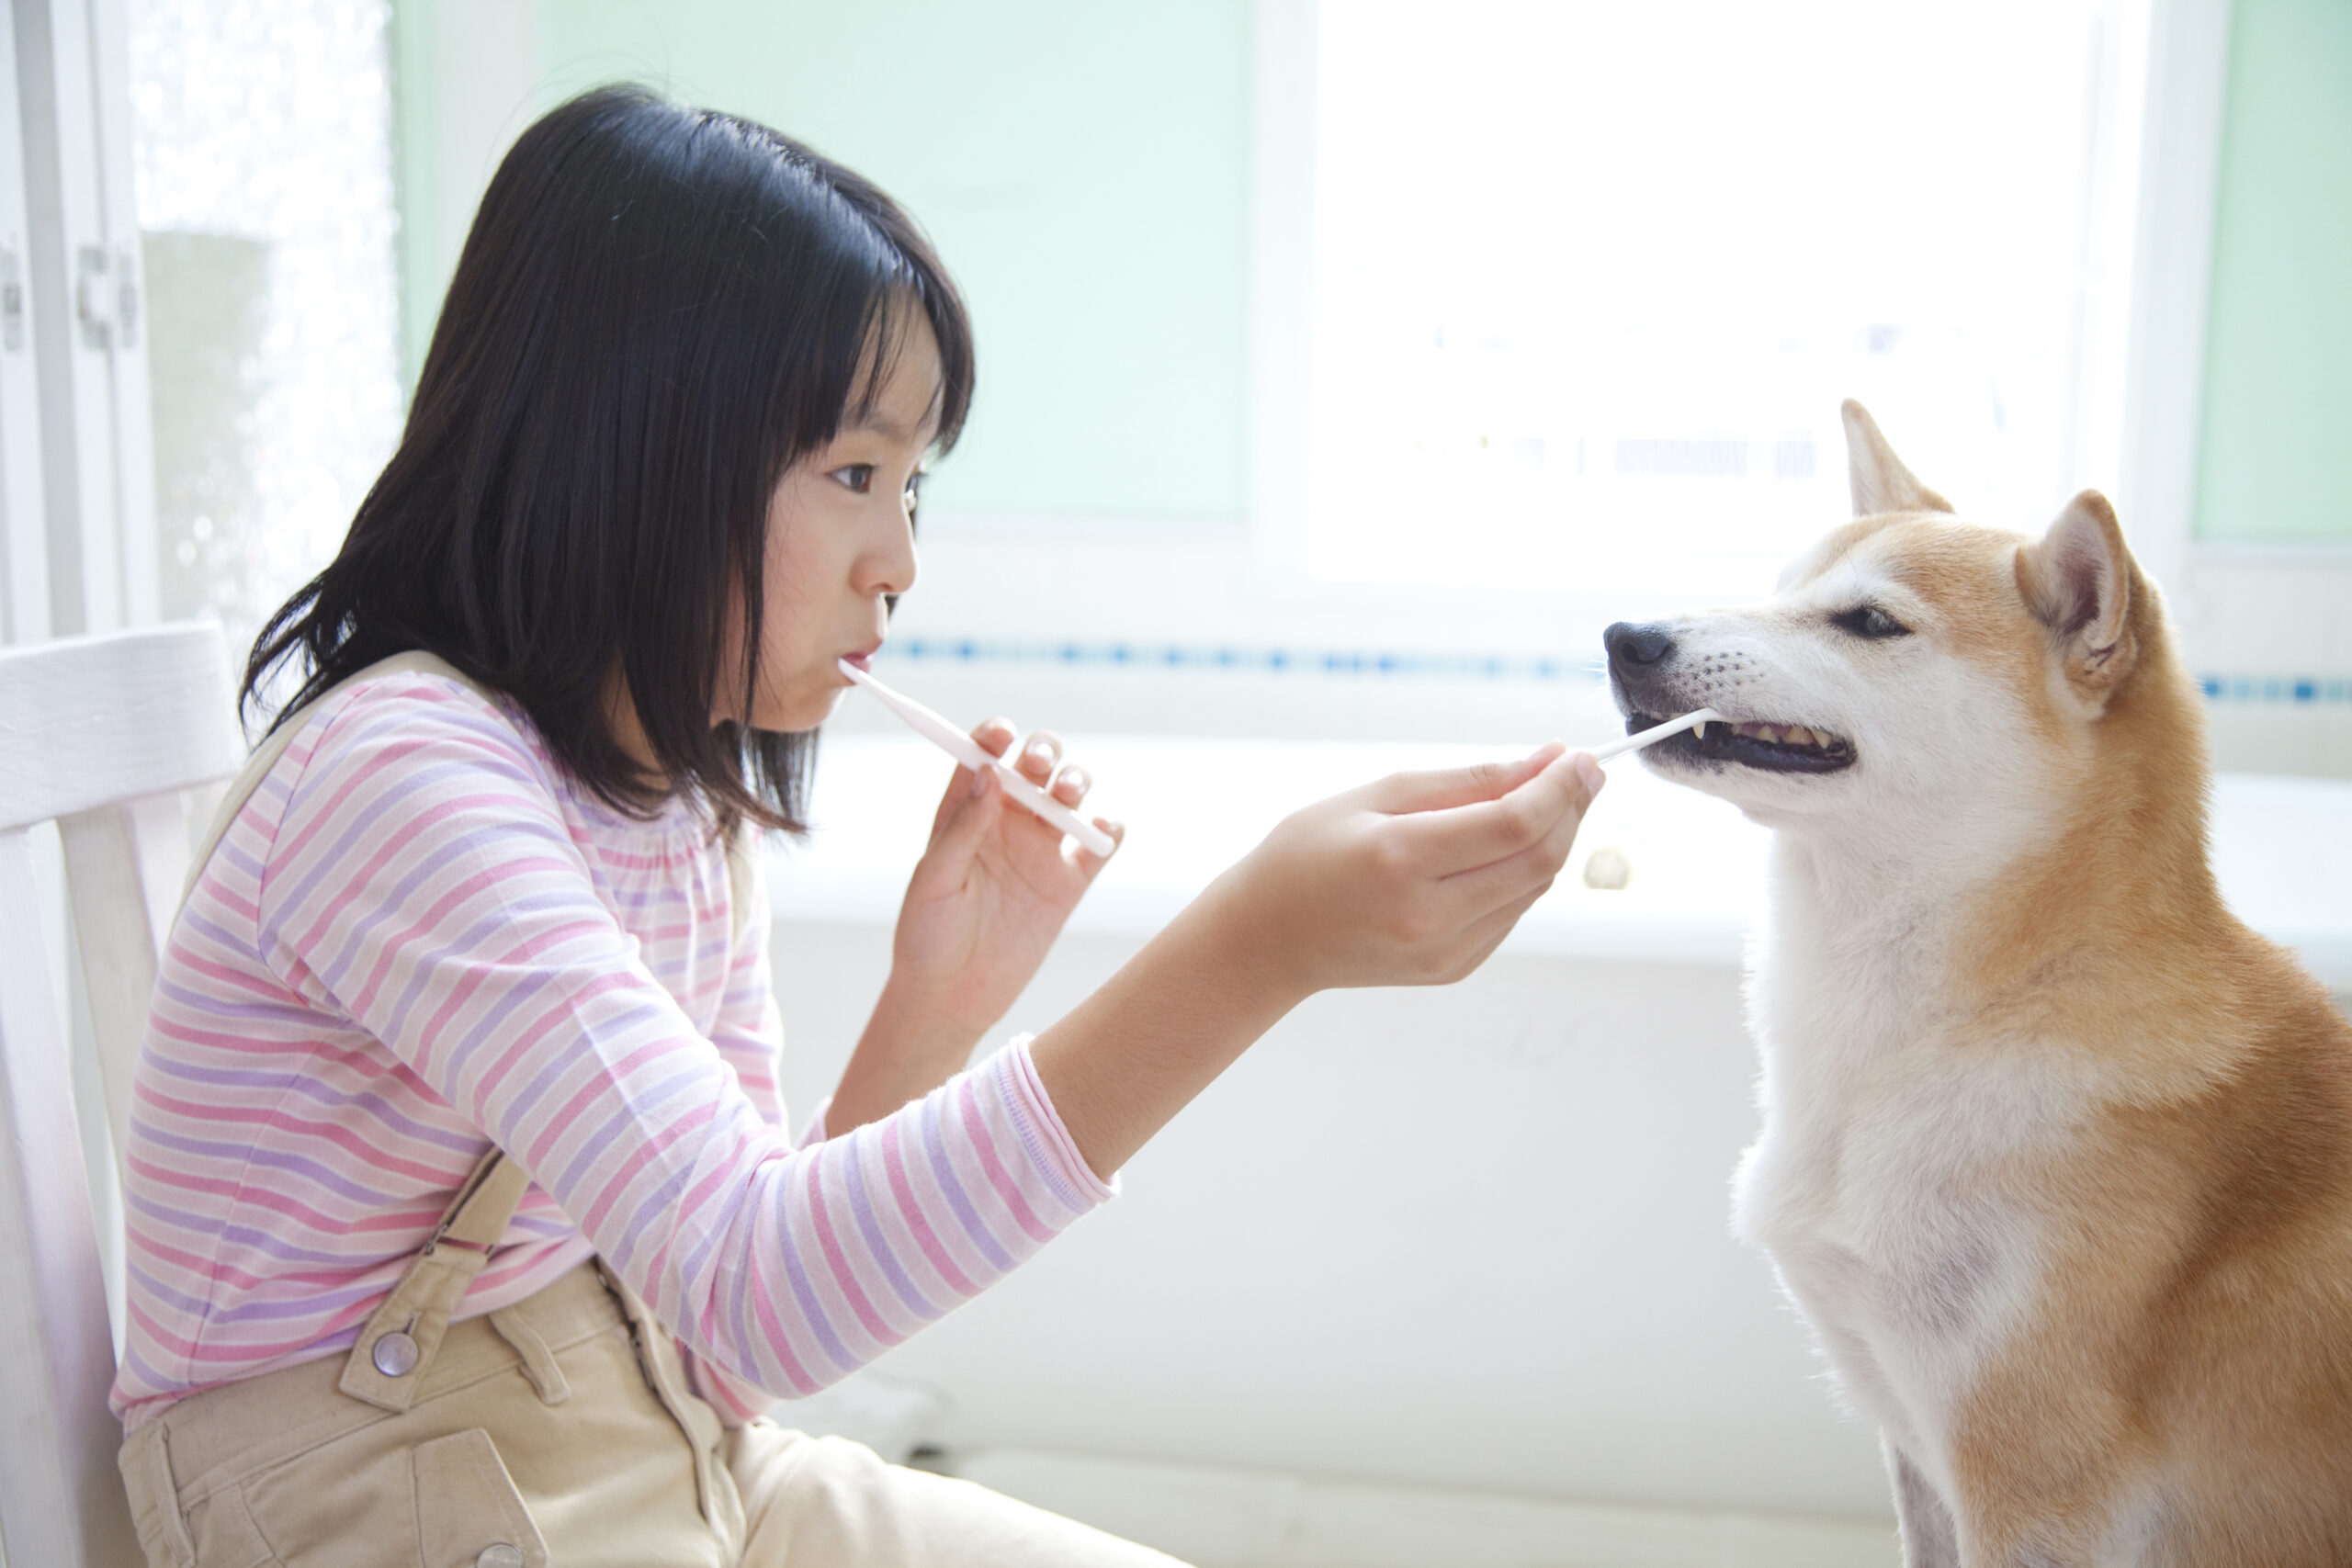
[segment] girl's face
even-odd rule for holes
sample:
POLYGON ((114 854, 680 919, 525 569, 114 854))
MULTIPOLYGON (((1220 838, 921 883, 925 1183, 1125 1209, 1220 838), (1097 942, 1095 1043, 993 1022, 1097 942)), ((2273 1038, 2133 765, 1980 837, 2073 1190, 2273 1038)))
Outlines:
POLYGON ((942 371, 936 342, 927 321, 917 312, 899 331, 896 355, 863 423, 845 423, 831 441, 786 471, 771 498, 767 513, 759 688, 747 714, 727 713, 765 731, 810 729, 829 716, 850 682, 836 668, 841 658, 862 663, 880 647, 888 628, 886 597, 907 592, 917 575, 911 513, 919 468, 935 436, 942 371))

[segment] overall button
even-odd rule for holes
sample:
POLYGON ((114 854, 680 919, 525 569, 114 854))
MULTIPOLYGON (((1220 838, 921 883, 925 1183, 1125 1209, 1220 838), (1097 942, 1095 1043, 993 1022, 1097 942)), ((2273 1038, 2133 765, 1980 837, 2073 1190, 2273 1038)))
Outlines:
MULTIPOLYGON (((370 1353, 373 1365, 383 1375, 395 1378, 404 1376, 414 1369, 420 1359, 419 1347, 412 1336, 404 1331, 395 1330, 384 1334, 374 1342, 370 1353)), ((507 1568, 503 1559, 492 1568, 507 1568)), ((520 1555, 514 1559, 514 1568, 519 1568, 520 1555)))
POLYGON ((516 1546, 504 1542, 496 1542, 485 1548, 476 1559, 475 1568, 525 1568, 526 1559, 524 1552, 516 1546))

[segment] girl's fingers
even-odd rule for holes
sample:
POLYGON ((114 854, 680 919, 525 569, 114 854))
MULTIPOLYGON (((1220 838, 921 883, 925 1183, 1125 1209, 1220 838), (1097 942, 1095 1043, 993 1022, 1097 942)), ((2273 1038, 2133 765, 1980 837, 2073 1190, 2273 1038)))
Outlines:
POLYGON ((1082 767, 1073 764, 1063 767, 1051 786, 1051 795, 1064 805, 1075 807, 1081 803, 1091 784, 1091 778, 1082 767))
POLYGON ((1002 789, 992 769, 975 771, 958 767, 938 808, 930 842, 930 852, 969 852, 985 832, 993 814, 986 796, 1002 789))
POLYGON ((1562 743, 1553 740, 1528 757, 1510 761, 1480 763, 1461 768, 1405 773, 1389 775, 1366 787, 1365 801, 1374 810, 1394 815, 1445 810, 1497 799, 1532 778, 1566 750, 1562 743))
POLYGON ((1570 837, 1594 795, 1573 754, 1555 753, 1541 769, 1499 797, 1451 808, 1423 812, 1389 825, 1402 836, 1434 875, 1446 876, 1506 859, 1545 840, 1565 825, 1570 837))
POLYGON ((1465 925, 1479 921, 1494 912, 1542 896, 1552 885, 1566 857, 1567 844, 1555 844, 1548 834, 1545 840, 1496 862, 1447 877, 1439 883, 1434 896, 1465 925))
POLYGON ((972 771, 959 766, 955 771, 936 807, 930 832, 930 840, 935 842, 954 814, 971 795, 974 774, 972 771))
POLYGON ((1020 773, 1032 783, 1043 786, 1051 779, 1061 760, 1062 745, 1059 738, 1052 732, 1041 730, 1033 734, 1023 746, 1015 766, 1020 773))
MULTIPOLYGON (((1011 751, 1019 731, 1010 719, 1000 715, 987 719, 968 732, 974 742, 994 758, 1003 759, 1011 751)), ((950 818, 975 791, 975 775, 972 770, 959 767, 951 780, 935 812, 931 835, 935 842, 950 818)))
POLYGON ((1448 982, 1465 976, 1482 964, 1507 937, 1544 889, 1538 889, 1479 919, 1464 931, 1453 959, 1442 976, 1448 982))
POLYGON ((1011 719, 997 715, 986 720, 970 731, 971 739, 991 755, 1001 759, 1011 747, 1018 733, 1011 719))
MULTIPOLYGON (((1081 843, 1075 843, 1075 863, 1090 882, 1112 856, 1096 854, 1081 843)), ((1112 839, 1114 852, 1125 838, 1125 824, 1097 816, 1092 822, 1112 839)))

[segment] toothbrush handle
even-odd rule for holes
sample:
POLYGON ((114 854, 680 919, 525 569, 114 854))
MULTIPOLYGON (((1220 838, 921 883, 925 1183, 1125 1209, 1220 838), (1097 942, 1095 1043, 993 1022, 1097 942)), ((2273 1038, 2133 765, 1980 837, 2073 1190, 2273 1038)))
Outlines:
POLYGON ((1711 708, 1701 708, 1653 728, 1593 749, 1595 760, 1605 761, 1616 756, 1645 748, 1701 724, 1719 720, 1721 716, 1711 708))
POLYGON ((1045 821, 1071 837, 1098 856, 1109 857, 1117 846, 1114 839, 1000 760, 990 757, 986 764, 996 772, 1008 795, 1045 821))
POLYGON ((1108 857, 1116 849, 1116 840, 986 750, 964 732, 930 708, 891 689, 858 667, 842 661, 839 668, 856 683, 865 688, 918 734, 928 739, 968 770, 992 769, 1012 798, 1099 856, 1108 857))

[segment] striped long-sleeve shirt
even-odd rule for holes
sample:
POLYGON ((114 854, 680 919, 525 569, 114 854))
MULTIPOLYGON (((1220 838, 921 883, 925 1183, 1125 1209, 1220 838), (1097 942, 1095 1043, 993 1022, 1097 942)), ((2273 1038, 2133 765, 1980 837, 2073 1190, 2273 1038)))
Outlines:
POLYGON ((492 1140, 535 1179, 459 1316, 503 1308, 597 1253, 680 1335, 704 1393, 733 1420, 838 1379, 985 1287, 1111 1193, 1079 1156, 1018 1041, 895 1116, 796 1150, 783 1131, 763 908, 736 933, 723 847, 684 803, 646 822, 612 811, 567 782, 526 717, 445 677, 406 672, 353 683, 305 725, 238 815, 185 904, 164 953, 133 1095, 127 1190, 129 1337, 113 1398, 128 1427, 201 1388, 347 1350, 492 1140))

